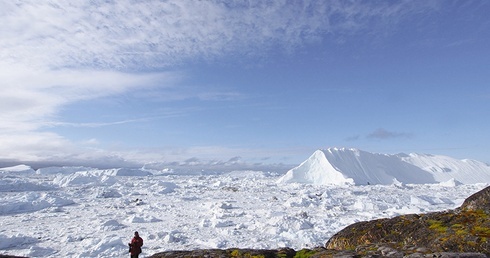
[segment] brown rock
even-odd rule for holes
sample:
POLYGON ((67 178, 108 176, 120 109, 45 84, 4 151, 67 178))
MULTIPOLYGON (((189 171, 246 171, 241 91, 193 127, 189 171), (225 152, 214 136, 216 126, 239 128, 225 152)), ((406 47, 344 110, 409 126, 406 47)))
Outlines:
POLYGON ((464 210, 482 210, 486 212, 486 213, 490 213, 490 186, 472 195, 466 199, 460 208, 464 210))

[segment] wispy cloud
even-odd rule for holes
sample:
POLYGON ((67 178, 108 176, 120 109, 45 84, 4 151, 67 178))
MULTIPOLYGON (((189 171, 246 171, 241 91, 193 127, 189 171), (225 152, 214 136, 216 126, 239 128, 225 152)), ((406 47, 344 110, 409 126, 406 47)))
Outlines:
MULTIPOLYGON (((79 158, 95 155, 113 155, 106 151, 86 151, 76 143, 54 133, 41 131, 46 125, 95 127, 134 122, 141 118, 102 123, 70 123, 58 120, 57 116, 61 109, 76 102, 127 93, 146 88, 159 92, 163 89, 168 89, 166 96, 177 100, 193 97, 208 101, 243 99, 241 92, 225 90, 198 91, 187 95, 175 89, 175 82, 183 74, 172 70, 186 62, 212 61, 230 54, 243 58, 265 54, 271 48, 289 51, 313 41, 320 41, 329 37, 341 37, 377 27, 396 23, 408 14, 435 9, 431 1, 404 1, 376 4, 371 1, 357 2, 337 0, 325 1, 195 1, 191 0, 149 1, 132 1, 128 0, 112 1, 33 1, 4 1, 0 3, 0 79, 2 86, 0 93, 0 153, 11 158, 32 159, 55 158, 63 153, 72 153, 79 158), (144 71, 163 71, 151 73, 144 71)), ((377 133, 372 137, 382 137, 383 133, 377 133)))
POLYGON ((354 135, 352 136, 347 137, 346 136, 345 141, 356 141, 360 139, 360 135, 354 135))
POLYGON ((93 128, 109 126, 126 124, 129 123, 143 122, 149 120, 149 119, 142 118, 140 119, 124 120, 111 122, 93 123, 80 123, 60 122, 53 122, 46 125, 49 126, 56 126, 75 127, 84 127, 93 128))
POLYGON ((224 54, 237 52, 254 55, 267 48, 280 46, 284 49, 289 49, 314 40, 319 40, 327 35, 348 35, 359 31, 396 23, 408 14, 434 9, 434 1, 366 2, 350 2, 338 0, 324 1, 237 1, 233 2, 180 0, 174 1, 136 1, 123 0, 115 2, 105 1, 24 1, 20 3, 6 2, 2 4, 2 39, 0 39, 0 59, 7 63, 24 62, 43 67, 57 68, 78 67, 91 67, 115 69, 141 69, 141 67, 167 67, 194 58, 212 60, 224 54))
POLYGON ((379 128, 374 131, 370 133, 366 136, 366 138, 371 139, 377 139, 382 140, 396 138, 409 138, 413 137, 413 134, 404 132, 399 132, 389 131, 385 129, 381 128, 379 128))
POLYGON ((94 128, 110 126, 120 125, 132 123, 139 123, 146 122, 154 120, 158 120, 166 118, 184 116, 188 112, 196 111, 193 109, 178 109, 180 110, 168 111, 165 112, 161 110, 159 115, 143 117, 132 119, 121 120, 109 122, 77 122, 55 121, 47 122, 42 125, 42 127, 79 127, 94 128))
POLYGON ((108 96, 146 87, 165 87, 165 84, 170 84, 174 79, 173 73, 148 73, 132 74, 113 71, 67 70, 40 70, 22 66, 0 66, 0 81, 2 81, 2 91, 0 91, 0 122, 0 130, 18 131, 25 130, 35 130, 53 120, 61 107, 82 100, 88 100, 108 96))

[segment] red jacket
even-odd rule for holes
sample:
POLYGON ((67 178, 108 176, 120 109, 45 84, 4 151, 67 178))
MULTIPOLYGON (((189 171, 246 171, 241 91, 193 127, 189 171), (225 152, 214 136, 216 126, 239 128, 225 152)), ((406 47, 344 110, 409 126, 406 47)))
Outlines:
POLYGON ((135 236, 131 241, 131 246, 130 251, 131 255, 136 255, 141 253, 141 248, 143 245, 143 239, 141 237, 137 236, 135 236))

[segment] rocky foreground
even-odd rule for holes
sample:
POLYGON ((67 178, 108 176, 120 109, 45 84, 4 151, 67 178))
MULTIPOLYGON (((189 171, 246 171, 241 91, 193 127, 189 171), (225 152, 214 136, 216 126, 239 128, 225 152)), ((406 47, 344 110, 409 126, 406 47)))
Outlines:
POLYGON ((415 214, 399 216, 389 219, 382 219, 352 224, 336 234, 326 242, 325 246, 312 249, 295 250, 287 248, 275 250, 229 249, 224 250, 215 249, 184 251, 170 251, 154 254, 151 258, 177 258, 206 257, 221 258, 234 257, 263 258, 338 257, 486 257, 490 256, 490 186, 467 198, 461 207, 453 210, 423 214, 415 214))

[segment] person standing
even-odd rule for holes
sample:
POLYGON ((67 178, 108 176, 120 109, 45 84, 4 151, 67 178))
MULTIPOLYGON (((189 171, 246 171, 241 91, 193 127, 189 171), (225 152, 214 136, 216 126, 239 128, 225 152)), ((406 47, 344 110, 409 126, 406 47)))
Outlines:
POLYGON ((143 239, 140 237, 138 232, 136 231, 134 232, 134 236, 132 239, 130 243, 128 243, 129 247, 130 257, 133 258, 138 258, 139 254, 142 252, 141 248, 143 245, 143 239))

